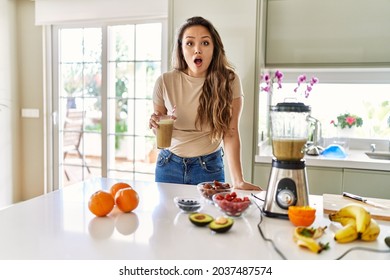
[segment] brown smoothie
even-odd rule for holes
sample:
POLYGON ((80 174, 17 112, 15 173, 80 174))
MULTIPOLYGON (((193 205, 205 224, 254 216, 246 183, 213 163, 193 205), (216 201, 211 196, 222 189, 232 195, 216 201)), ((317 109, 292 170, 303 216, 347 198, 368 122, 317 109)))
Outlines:
POLYGON ((308 139, 273 139, 272 142, 273 154, 278 160, 295 161, 301 160, 304 156, 304 145, 306 144, 307 140, 308 139))
POLYGON ((158 122, 159 126, 156 131, 157 141, 157 148, 161 149, 162 148, 166 148, 170 147, 171 143, 173 128, 174 119, 163 119, 158 122))

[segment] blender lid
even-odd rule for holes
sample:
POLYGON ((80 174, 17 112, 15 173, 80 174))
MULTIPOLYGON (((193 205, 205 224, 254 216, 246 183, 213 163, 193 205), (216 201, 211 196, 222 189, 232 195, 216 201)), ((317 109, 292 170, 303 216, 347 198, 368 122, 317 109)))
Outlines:
POLYGON ((282 112, 309 112, 311 111, 311 107, 300 102, 284 102, 280 103, 276 103, 278 104, 275 106, 271 106, 270 109, 271 111, 282 112))

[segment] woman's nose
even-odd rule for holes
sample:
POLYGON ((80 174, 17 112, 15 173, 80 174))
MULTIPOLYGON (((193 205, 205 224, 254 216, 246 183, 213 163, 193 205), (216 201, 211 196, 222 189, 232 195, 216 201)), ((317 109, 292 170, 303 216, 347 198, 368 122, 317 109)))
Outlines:
POLYGON ((200 46, 197 46, 195 49, 195 54, 201 54, 202 52, 200 46))

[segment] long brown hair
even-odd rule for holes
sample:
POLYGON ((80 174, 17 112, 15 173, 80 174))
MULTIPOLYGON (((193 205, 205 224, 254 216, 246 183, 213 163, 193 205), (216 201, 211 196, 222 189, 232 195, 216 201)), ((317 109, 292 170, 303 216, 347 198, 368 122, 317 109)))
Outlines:
POLYGON ((201 127, 202 124, 208 124, 211 128, 211 137, 212 141, 217 141, 222 138, 229 128, 232 115, 232 106, 233 94, 231 84, 235 77, 233 66, 229 62, 226 57, 224 47, 220 35, 214 27, 211 22, 201 17, 191 17, 179 28, 173 54, 173 68, 180 71, 186 70, 188 66, 184 58, 182 47, 182 40, 185 30, 190 27, 198 25, 204 26, 210 32, 214 47, 212 60, 208 69, 203 87, 202 93, 199 99, 199 105, 195 125, 201 127))

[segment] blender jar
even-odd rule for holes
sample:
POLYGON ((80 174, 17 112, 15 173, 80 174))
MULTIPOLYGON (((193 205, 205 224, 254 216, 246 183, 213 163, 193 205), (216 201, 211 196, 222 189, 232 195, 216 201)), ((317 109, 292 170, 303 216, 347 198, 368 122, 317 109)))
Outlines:
POLYGON ((304 151, 305 145, 308 139, 309 129, 309 124, 308 117, 310 116, 311 108, 303 103, 297 102, 282 102, 270 107, 271 126, 271 134, 273 154, 277 160, 284 161, 300 161, 304 156, 304 151))

